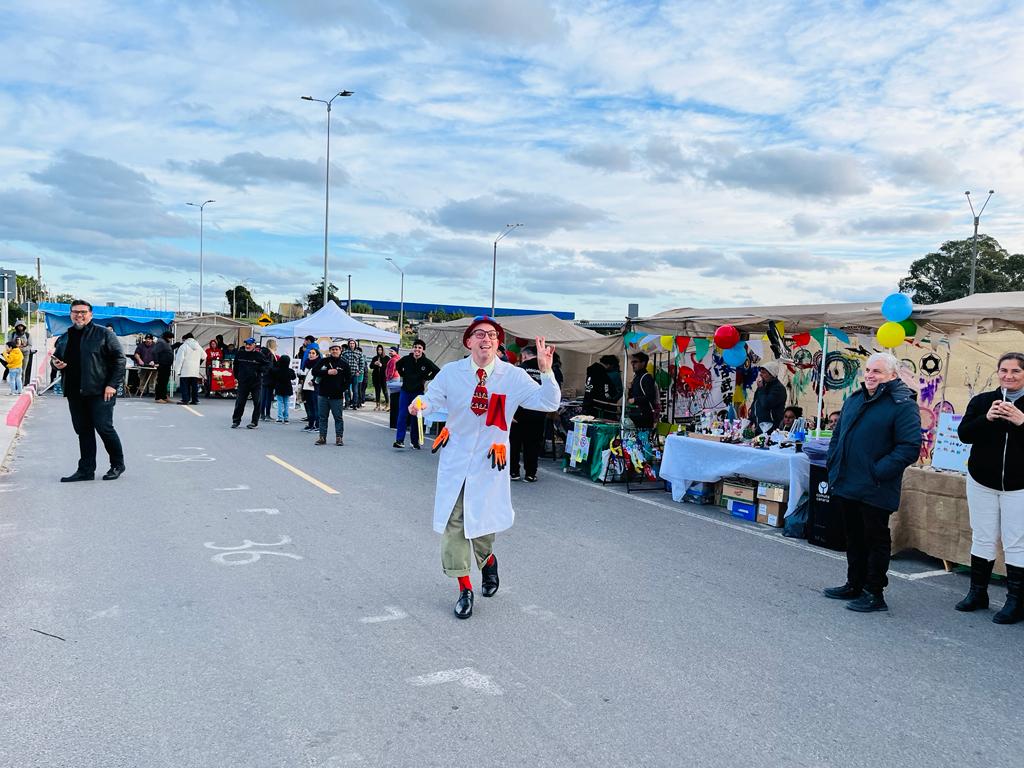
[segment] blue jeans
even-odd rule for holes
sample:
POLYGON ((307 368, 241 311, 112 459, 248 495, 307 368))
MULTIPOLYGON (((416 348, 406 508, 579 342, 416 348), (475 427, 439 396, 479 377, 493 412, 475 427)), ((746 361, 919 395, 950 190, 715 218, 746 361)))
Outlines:
POLYGON ((22 394, 22 385, 21 381, 22 373, 22 369, 20 368, 11 368, 8 372, 8 382, 11 394, 22 394))
POLYGON ((280 420, 287 421, 289 414, 289 396, 278 395, 276 396, 277 406, 277 419, 280 420))
POLYGON ((404 443, 407 427, 408 426, 412 443, 415 446, 420 444, 421 437, 418 433, 418 429, 417 420, 410 416, 408 409, 416 397, 420 396, 423 392, 411 393, 401 390, 399 394, 399 402, 397 418, 397 427, 396 442, 404 443))
POLYGON ((344 428, 343 413, 343 402, 341 398, 328 398, 321 396, 318 398, 319 432, 321 438, 326 438, 329 416, 334 415, 336 437, 343 437, 344 428))

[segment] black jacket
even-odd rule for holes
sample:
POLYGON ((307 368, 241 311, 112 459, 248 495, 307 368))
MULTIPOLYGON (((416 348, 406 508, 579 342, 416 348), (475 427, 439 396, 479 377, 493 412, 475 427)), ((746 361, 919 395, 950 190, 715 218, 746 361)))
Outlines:
POLYGON ((71 365, 79 365, 80 392, 69 394, 68 387, 64 387, 64 396, 71 394, 80 394, 84 396, 103 395, 105 387, 119 388, 123 385, 125 370, 125 357, 120 343, 113 331, 90 322, 81 331, 80 360, 66 360, 65 355, 68 342, 68 331, 61 335, 55 344, 54 357, 71 365))
POLYGON ((400 359, 395 368, 402 378, 402 391, 412 394, 422 394, 425 390, 426 382, 433 378, 439 372, 439 368, 428 358, 424 355, 417 360, 411 353, 400 359))
POLYGON ((269 363, 263 351, 258 348, 248 351, 242 348, 235 351, 233 368, 236 381, 240 384, 251 384, 260 381, 264 372, 269 368, 269 363))
POLYGON ((154 345, 154 362, 159 366, 169 366, 173 364, 174 360, 175 351, 167 341, 162 338, 155 341, 154 345))
MULTIPOLYGON (((1024 426, 1016 426, 1003 419, 988 421, 986 414, 994 401, 1004 399, 1000 389, 972 397, 958 428, 958 434, 961 442, 972 445, 968 462, 968 472, 976 482, 990 489, 1002 491, 1015 491, 1024 489, 1024 426)), ((1023 397, 1014 404, 1020 411, 1024 401, 1023 397)))
POLYGON ((785 387, 777 378, 773 378, 769 385, 760 384, 755 392, 749 413, 755 435, 762 433, 759 423, 771 421, 775 428, 779 428, 783 421, 787 397, 787 391, 785 387))
POLYGON ((863 386, 847 399, 842 409, 838 427, 833 433, 828 450, 827 464, 829 477, 830 493, 850 500, 859 501, 891 512, 899 508, 903 472, 918 459, 922 440, 920 412, 911 389, 898 379, 880 384, 872 397, 863 386))
POLYGON ((280 396, 291 396, 294 392, 292 383, 296 378, 296 373, 292 368, 288 367, 283 368, 279 365, 275 365, 266 373, 267 382, 273 389, 275 395, 280 396))
POLYGON ((609 378, 607 369, 601 362, 595 362, 586 369, 586 380, 583 399, 582 412, 588 415, 598 415, 598 409, 606 410, 611 406, 595 404, 595 400, 605 403, 614 402, 611 397, 612 384, 609 378))
POLYGON ((331 399, 338 399, 343 397, 346 390, 353 380, 350 368, 346 360, 341 357, 336 358, 329 356, 319 360, 312 369, 313 375, 319 383, 319 396, 331 399), (337 369, 338 373, 332 376, 327 372, 332 369, 337 369))

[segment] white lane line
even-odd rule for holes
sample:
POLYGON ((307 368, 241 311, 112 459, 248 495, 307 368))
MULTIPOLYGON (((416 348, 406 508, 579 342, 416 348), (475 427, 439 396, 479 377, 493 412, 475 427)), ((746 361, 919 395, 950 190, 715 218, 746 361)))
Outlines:
POLYGON ((239 510, 240 512, 263 513, 270 515, 276 515, 280 514, 280 510, 276 508, 248 508, 239 510))
POLYGON ((345 418, 356 420, 376 426, 381 427, 390 431, 391 427, 387 424, 383 424, 377 421, 349 414, 345 418))
MULTIPOLYGON (((745 534, 765 539, 780 544, 796 548, 822 557, 845 562, 846 554, 831 551, 776 534, 765 532, 742 525, 696 513, 688 510, 685 504, 675 502, 671 505, 630 494, 624 494, 606 486, 578 478, 559 471, 540 468, 540 472, 572 482, 578 483, 602 492, 609 493, 622 498, 656 507, 708 523, 738 531, 745 534)), ((886 575, 904 580, 913 581, 913 575, 889 570, 886 575)))
POLYGON ((399 608, 394 606, 384 606, 386 613, 382 615, 364 617, 360 619, 360 623, 378 623, 403 619, 407 617, 407 614, 399 608))
POLYGON ((250 486, 242 484, 242 485, 233 486, 231 487, 215 488, 214 491, 234 491, 249 490, 250 486))
POLYGON ((199 417, 204 417, 205 415, 196 410, 189 405, 178 404, 183 408, 189 412, 199 417))
POLYGON ((906 577, 909 580, 917 580, 940 576, 949 575, 951 572, 944 569, 935 570, 915 573, 907 574, 906 577))
POLYGON ((267 454, 266 457, 301 478, 329 494, 337 494, 340 492, 335 489, 318 480, 310 475, 273 455, 267 454))
POLYGON ((487 676, 480 673, 470 667, 446 670, 407 679, 408 683, 418 687, 439 685, 453 682, 457 682, 466 688, 490 695, 502 695, 502 689, 487 676))

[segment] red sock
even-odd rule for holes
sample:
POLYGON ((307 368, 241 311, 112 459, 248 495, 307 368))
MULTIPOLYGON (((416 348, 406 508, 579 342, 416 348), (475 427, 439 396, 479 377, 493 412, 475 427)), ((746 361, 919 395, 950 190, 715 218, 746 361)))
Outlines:
POLYGON ((493 553, 492 553, 485 562, 483 566, 484 567, 486 567, 491 566, 495 564, 495 558, 493 553))
POLYGON ((460 590, 465 589, 472 590, 472 584, 469 576, 458 576, 458 581, 460 590))

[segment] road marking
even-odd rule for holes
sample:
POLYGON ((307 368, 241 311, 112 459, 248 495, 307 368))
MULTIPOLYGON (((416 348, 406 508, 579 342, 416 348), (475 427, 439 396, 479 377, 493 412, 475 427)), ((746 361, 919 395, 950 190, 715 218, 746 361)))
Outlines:
POLYGON ((184 409, 193 414, 200 417, 204 417, 204 415, 193 408, 189 405, 181 405, 184 409))
MULTIPOLYGON (((823 557, 845 562, 847 556, 843 553, 834 552, 777 534, 765 532, 746 526, 715 518, 687 510, 686 504, 675 502, 671 505, 630 494, 621 493, 611 488, 569 475, 559 471, 540 468, 541 473, 584 485, 597 491, 613 494, 623 499, 630 499, 636 502, 656 507, 712 524, 732 529, 748 535, 759 537, 780 544, 793 547, 823 557)), ((908 581, 913 581, 912 574, 889 570, 886 575, 908 581)))
POLYGON ((276 515, 280 514, 280 510, 276 508, 249 508, 238 510, 241 512, 266 513, 268 515, 276 515))
POLYGON ((273 455, 267 454, 266 457, 276 463, 329 494, 338 494, 339 492, 331 487, 313 477, 301 470, 293 466, 279 458, 273 455))
POLYGON ((503 695, 502 689, 491 680, 489 676, 479 673, 471 667, 457 669, 445 670, 429 674, 407 679, 408 683, 418 687, 438 685, 453 682, 457 682, 468 689, 494 696, 503 695))
POLYGON ((151 454, 146 455, 151 457, 156 461, 170 463, 199 462, 209 462, 216 461, 216 457, 207 456, 206 454, 188 455, 184 455, 176 454, 164 456, 155 456, 151 454))
POLYGON ((239 485, 231 487, 215 488, 214 491, 233 491, 248 490, 251 488, 247 485, 241 484, 243 485, 239 485))
POLYGON ((917 580, 939 576, 949 575, 952 572, 943 569, 907 574, 906 578, 909 580, 917 580))
POLYGON ((377 421, 366 418, 349 414, 345 417, 351 419, 383 428, 390 431, 391 427, 387 424, 382 424, 377 421))
POLYGON ((215 545, 213 542, 205 542, 204 547, 215 550, 223 550, 219 554, 212 556, 211 560, 220 564, 229 566, 250 564, 261 559, 261 555, 276 555, 298 560, 304 559, 301 555, 283 552, 275 552, 264 550, 252 550, 248 548, 255 546, 265 547, 270 546, 282 546, 291 542, 291 537, 282 534, 281 541, 273 543, 266 543, 256 542, 246 539, 243 544, 225 547, 215 545), (227 559, 234 555, 241 555, 249 559, 227 559))
POLYGON ((407 614, 399 608, 392 606, 383 606, 387 614, 383 615, 365 617, 360 619, 360 623, 378 623, 402 619, 407 617, 407 614))
POLYGON ((121 616, 121 610, 118 605, 115 605, 110 608, 93 613, 86 621, 90 621, 101 618, 115 618, 121 616))
POLYGON ((202 451, 206 449, 200 447, 188 446, 184 446, 179 448, 179 450, 197 450, 202 451))

